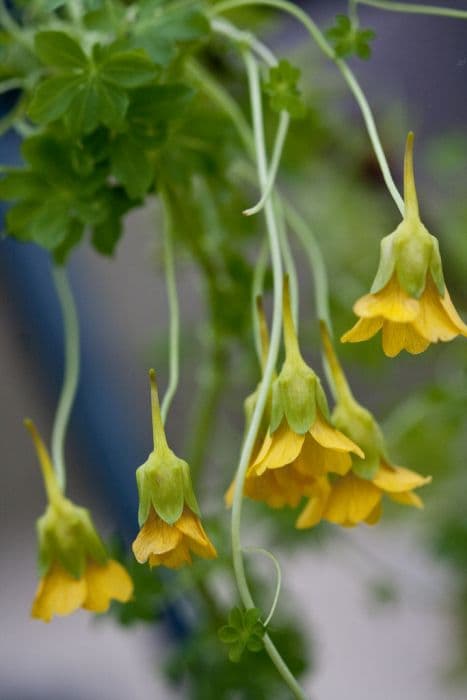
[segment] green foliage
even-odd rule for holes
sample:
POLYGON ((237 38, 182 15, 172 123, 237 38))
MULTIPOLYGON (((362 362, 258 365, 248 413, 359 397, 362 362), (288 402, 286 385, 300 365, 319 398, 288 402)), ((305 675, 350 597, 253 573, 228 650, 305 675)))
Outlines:
POLYGON ((235 606, 230 612, 228 618, 228 624, 220 628, 219 633, 219 637, 221 641, 229 646, 229 659, 233 662, 239 662, 245 650, 253 652, 259 652, 263 647, 263 637, 265 632, 265 628, 260 619, 262 613, 256 608, 252 608, 245 610, 235 606))
MULTIPOLYGON (((206 630, 197 629, 191 638, 173 653, 167 668, 169 676, 174 683, 187 683, 187 696, 194 700, 230 700, 234 697, 240 700, 256 700, 269 697, 275 700, 289 700, 290 692, 284 685, 279 675, 271 672, 270 659, 264 650, 254 653, 244 653, 237 663, 231 663, 217 637, 206 630)), ((305 641, 296 628, 290 624, 275 626, 272 632, 274 641, 296 678, 302 675, 307 665, 309 654, 305 641)))
POLYGON ((355 55, 361 59, 366 60, 371 57, 371 42, 376 36, 374 31, 370 29, 361 29, 355 24, 351 20, 347 15, 340 14, 335 17, 335 25, 331 28, 327 30, 326 35, 333 45, 336 55, 340 57, 355 55))
POLYGON ((292 118, 304 118, 306 111, 306 107, 297 84, 300 78, 301 70, 285 59, 281 59, 276 67, 270 68, 268 80, 264 85, 265 92, 269 95, 271 108, 276 112, 287 111, 292 118))

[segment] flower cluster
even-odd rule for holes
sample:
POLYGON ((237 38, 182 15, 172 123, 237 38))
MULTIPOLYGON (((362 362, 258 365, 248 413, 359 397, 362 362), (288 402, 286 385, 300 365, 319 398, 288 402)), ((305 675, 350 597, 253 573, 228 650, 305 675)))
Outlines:
MULTIPOLYGON (((267 426, 256 444, 245 479, 244 494, 252 499, 264 501, 272 508, 297 507, 305 496, 309 501, 297 520, 296 526, 300 529, 312 527, 323 520, 346 526, 353 526, 361 522, 374 525, 380 518, 382 497, 386 493, 392 500, 417 507, 422 505, 420 497, 412 491, 431 480, 405 468, 392 465, 388 457, 381 431, 372 415, 354 400, 323 324, 323 339, 328 365, 333 375, 338 401, 332 416, 318 376, 305 362, 301 353, 292 314, 287 280, 284 287, 283 324, 285 351, 285 359, 279 375, 273 380, 267 426)), ((226 504, 231 505, 234 492, 234 482, 226 493, 226 504)))

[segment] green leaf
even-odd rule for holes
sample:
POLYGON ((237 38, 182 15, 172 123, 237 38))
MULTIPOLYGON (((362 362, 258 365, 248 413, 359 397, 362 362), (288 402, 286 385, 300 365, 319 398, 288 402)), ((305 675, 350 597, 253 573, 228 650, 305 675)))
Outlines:
POLYGON ((53 258, 55 263, 61 265, 65 264, 73 248, 79 243, 82 238, 84 230, 84 225, 76 219, 73 219, 69 222, 67 235, 61 244, 53 250, 53 258))
POLYGON ((140 86, 153 80, 158 75, 158 69, 143 50, 132 50, 130 51, 124 51, 112 54, 101 63, 99 67, 99 75, 100 79, 120 87, 125 87, 130 88, 140 86))
POLYGON ((99 81, 96 86, 98 99, 97 112, 100 122, 112 129, 117 131, 123 128, 125 120, 125 116, 129 103, 129 97, 124 91, 110 84, 106 85, 103 81, 99 81))
POLYGON ((59 31, 45 31, 36 34, 35 41, 35 49, 38 56, 43 63, 57 68, 63 71, 85 70, 89 61, 78 43, 67 34, 59 31))
POLYGON ((348 16, 344 15, 337 15, 335 21, 335 25, 326 31, 326 35, 333 45, 336 54, 340 57, 355 55, 364 60, 370 58, 371 54, 371 48, 370 43, 376 36, 374 31, 370 29, 359 29, 358 26, 353 24, 348 16))
POLYGON ((84 85, 82 77, 60 76, 47 79, 37 87, 29 107, 28 113, 32 120, 40 124, 46 124, 59 118, 66 112, 74 99, 78 98, 83 89, 84 85))
POLYGON ((124 187, 129 197, 133 199, 138 199, 144 197, 151 185, 154 177, 154 169, 148 157, 141 147, 138 142, 133 139, 131 135, 122 135, 116 139, 113 145, 111 153, 111 168, 112 172, 118 180, 124 187))
POLYGON ((239 633, 236 627, 229 625, 225 625, 219 629, 219 639, 224 643, 230 644, 238 641, 239 633))
POLYGON ((46 182, 38 174, 27 171, 23 169, 10 170, 0 182, 0 198, 5 200, 26 199, 40 199, 47 196, 49 188, 46 182))
POLYGON ((82 87, 82 88, 74 97, 71 102, 65 118, 67 126, 70 132, 74 134, 89 133, 96 127, 99 121, 99 99, 98 90, 95 81, 89 79, 82 87))
POLYGON ((289 112, 291 118, 300 118, 304 116, 306 111, 306 107, 301 97, 297 84, 300 77, 300 70, 285 59, 279 61, 278 65, 270 69, 268 81, 264 86, 265 91, 270 97, 270 106, 274 111, 279 112, 284 110, 289 112))

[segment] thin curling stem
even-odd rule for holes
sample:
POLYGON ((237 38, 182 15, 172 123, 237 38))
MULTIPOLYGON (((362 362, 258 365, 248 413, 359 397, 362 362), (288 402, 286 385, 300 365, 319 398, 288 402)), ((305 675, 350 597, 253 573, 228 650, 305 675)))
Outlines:
POLYGON ((452 18, 463 19, 467 19, 467 11, 463 10, 429 5, 417 5, 409 3, 395 2, 383 0, 355 0, 356 3, 384 10, 405 13, 432 15, 442 16, 452 18))
POLYGON ((64 378, 55 416, 52 432, 51 448, 52 454, 52 462, 56 471, 59 488, 64 491, 66 484, 66 469, 64 456, 66 433, 79 379, 80 350, 79 326, 76 308, 65 268, 53 265, 52 274, 62 313, 64 334, 64 378))
POLYGON ((247 547, 242 550, 247 553, 259 553, 269 558, 273 563, 276 570, 276 589, 270 611, 263 624, 266 628, 271 620, 275 612, 279 598, 282 584, 282 574, 280 565, 276 557, 269 551, 263 548, 253 547, 247 547))
MULTIPOLYGON (((265 407, 270 385, 275 367, 280 343, 282 295, 282 266, 279 239, 272 201, 268 199, 265 206, 265 214, 271 253, 274 287, 271 341, 263 377, 259 388, 258 397, 243 445, 235 480, 235 487, 232 508, 232 549, 234 572, 241 599, 246 608, 255 607, 249 588, 245 572, 241 541, 241 517, 244 482, 256 438, 265 407)), ((263 188, 267 181, 267 166, 265 153, 260 86, 257 63, 249 52, 245 52, 244 56, 248 78, 254 128, 254 135, 260 184, 263 188)), ((264 637, 264 645, 271 659, 295 698, 305 700, 306 696, 274 645, 267 633, 264 637)))
POLYGON ((256 5, 275 8, 283 11, 295 17, 307 30, 312 38, 324 54, 335 63, 359 105, 368 133, 370 140, 381 170, 386 186, 401 214, 404 215, 404 202, 393 179, 379 136, 372 112, 367 100, 354 74, 345 62, 337 56, 323 34, 313 20, 309 17, 307 13, 293 3, 286 0, 225 0, 212 7, 210 11, 211 15, 217 15, 241 7, 256 5))
POLYGON ((164 232, 164 261, 170 322, 169 341, 169 382, 164 396, 162 401, 161 410, 162 421, 165 425, 167 414, 174 396, 177 390, 179 379, 179 341, 180 331, 179 306, 175 274, 175 269, 173 245, 173 230, 172 219, 169 205, 166 197, 162 196, 164 204, 164 215, 165 219, 164 232))
POLYGON ((268 179, 259 201, 254 206, 243 211, 243 215, 250 216, 256 214, 262 210, 267 200, 271 195, 273 191, 282 153, 290 122, 290 117, 287 111, 281 111, 278 129, 276 134, 272 157, 268 173, 268 179))

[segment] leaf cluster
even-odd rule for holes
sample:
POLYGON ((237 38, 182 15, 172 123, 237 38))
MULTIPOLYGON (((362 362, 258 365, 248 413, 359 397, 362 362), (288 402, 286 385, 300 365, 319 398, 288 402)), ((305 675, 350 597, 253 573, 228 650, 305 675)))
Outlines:
POLYGON ((267 81, 264 85, 264 90, 269 97, 271 109, 276 112, 287 111, 292 118, 303 118, 306 113, 306 106, 302 98, 298 85, 301 73, 300 69, 292 64, 286 59, 281 59, 278 64, 270 69, 267 81))
POLYGON ((252 608, 245 610, 235 606, 228 615, 228 624, 219 629, 219 637, 221 641, 229 646, 229 659, 236 663, 240 661, 244 651, 259 652, 263 647, 263 637, 265 632, 265 628, 260 618, 262 613, 256 608, 252 608))
POLYGON ((371 41, 373 41, 376 35, 372 29, 361 29, 346 15, 340 14, 336 16, 334 26, 326 31, 326 35, 333 45, 336 55, 340 57, 345 57, 355 55, 361 59, 366 60, 371 57, 371 41))

